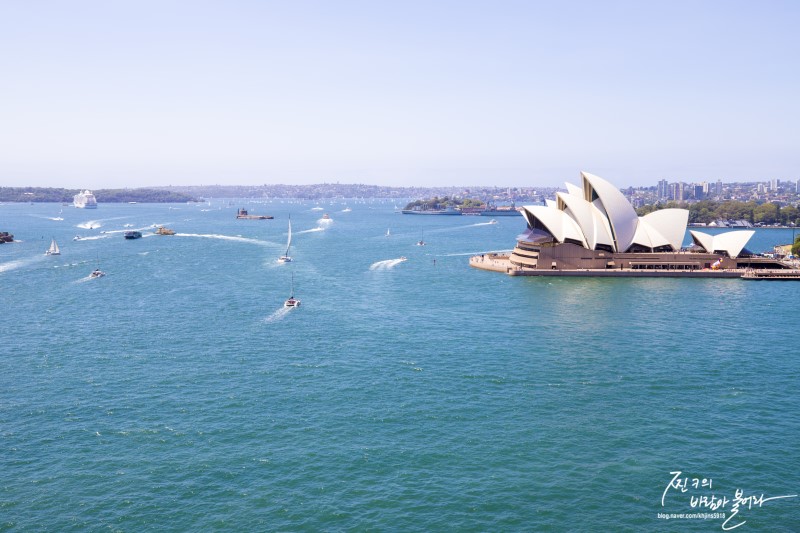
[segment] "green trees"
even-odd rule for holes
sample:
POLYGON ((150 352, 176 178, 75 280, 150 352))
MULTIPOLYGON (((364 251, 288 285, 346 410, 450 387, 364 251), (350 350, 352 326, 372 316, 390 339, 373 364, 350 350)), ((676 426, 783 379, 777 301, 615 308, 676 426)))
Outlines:
MULTIPOLYGON (((99 203, 117 203, 130 202, 153 203, 183 203, 197 200, 186 194, 174 192, 162 189, 144 189, 100 189, 93 192, 99 203)), ((74 189, 29 187, 0 187, 0 201, 7 202, 34 202, 38 203, 57 202, 72 203, 74 195, 81 191, 74 189)))
POLYGON ((641 216, 660 209, 669 208, 683 208, 689 210, 689 223, 698 223, 707 224, 715 220, 746 220, 754 224, 771 225, 775 224, 788 225, 797 225, 800 221, 800 212, 796 207, 789 205, 782 207, 776 203, 765 203, 760 205, 753 201, 745 202, 733 201, 717 202, 709 200, 704 200, 690 204, 680 204, 673 202, 662 204, 647 205, 637 209, 637 213, 641 216))
POLYGON ((469 198, 462 199, 456 198, 451 198, 447 196, 440 198, 437 196, 432 198, 416 200, 408 203, 404 209, 409 210, 416 208, 427 210, 434 210, 445 209, 449 207, 459 207, 463 208, 484 207, 486 203, 481 200, 469 198))

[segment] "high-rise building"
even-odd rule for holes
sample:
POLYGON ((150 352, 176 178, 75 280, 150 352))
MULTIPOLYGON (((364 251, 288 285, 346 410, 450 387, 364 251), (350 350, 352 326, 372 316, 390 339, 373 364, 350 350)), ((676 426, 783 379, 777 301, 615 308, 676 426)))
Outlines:
POLYGON ((669 185, 666 179, 663 179, 658 182, 657 195, 659 200, 667 199, 669 191, 669 185))
POLYGON ((723 181, 719 180, 716 183, 716 187, 715 194, 718 198, 722 196, 723 187, 722 182, 723 181))

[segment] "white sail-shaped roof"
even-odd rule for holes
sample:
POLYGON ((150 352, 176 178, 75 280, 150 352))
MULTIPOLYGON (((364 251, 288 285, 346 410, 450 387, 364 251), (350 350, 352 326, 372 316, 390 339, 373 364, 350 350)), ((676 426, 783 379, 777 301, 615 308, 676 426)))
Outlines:
POLYGON ((730 258, 737 258, 755 232, 751 230, 745 231, 733 231, 712 235, 694 230, 690 230, 694 243, 702 247, 707 252, 712 253, 725 252, 730 258))
POLYGON ((559 243, 564 243, 567 239, 579 242, 585 247, 587 247, 586 240, 577 222, 565 212, 545 206, 524 206, 523 213, 530 227, 536 227, 536 220, 542 226, 547 229, 559 243))
MULTIPOLYGON (((598 208, 580 196, 558 192, 557 194, 558 204, 558 208, 570 215, 576 221, 580 228, 589 249, 596 249, 597 244, 607 245, 613 247, 613 240, 609 226, 606 218, 598 208)), ((577 187, 572 186, 578 191, 577 187)))
POLYGON ((636 232, 631 245, 636 244, 652 249, 667 246, 670 244, 665 236, 664 236, 654 227, 649 224, 641 217, 637 226, 636 232))
POLYGON ((599 177, 585 172, 580 172, 583 179, 584 198, 588 201, 593 203, 607 215, 615 241, 615 250, 621 252, 625 252, 633 241, 638 222, 638 217, 634 209, 621 192, 613 185, 599 177))
POLYGON ((682 246, 686 228, 688 223, 689 211, 685 209, 676 209, 670 208, 652 212, 640 218, 640 223, 644 222, 649 226, 653 228, 666 239, 666 243, 672 247, 675 251, 680 250, 682 246))
POLYGON ((694 244, 701 247, 705 251, 709 253, 713 253, 713 243, 714 237, 713 235, 694 230, 690 230, 690 234, 692 237, 694 244))
POLYGON ((565 183, 567 190, 568 194, 581 197, 582 199, 584 196, 583 189, 577 186, 567 182, 568 183, 565 183))

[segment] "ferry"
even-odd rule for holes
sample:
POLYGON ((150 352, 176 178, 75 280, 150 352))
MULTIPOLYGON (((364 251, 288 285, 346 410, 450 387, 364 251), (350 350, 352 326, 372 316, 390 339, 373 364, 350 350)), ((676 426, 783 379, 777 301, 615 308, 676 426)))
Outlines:
POLYGON ((513 206, 502 206, 498 207, 494 206, 489 207, 481 211, 477 214, 481 216, 490 216, 494 217, 499 216, 521 216, 521 211, 512 205, 513 206))
POLYGON ((88 190, 84 190, 73 197, 73 203, 74 207, 78 208, 91 209, 96 209, 98 204, 95 197, 92 192, 88 190))
POLYGON ((167 228, 163 226, 159 226, 154 233, 158 235, 175 235, 175 231, 171 229, 167 228))

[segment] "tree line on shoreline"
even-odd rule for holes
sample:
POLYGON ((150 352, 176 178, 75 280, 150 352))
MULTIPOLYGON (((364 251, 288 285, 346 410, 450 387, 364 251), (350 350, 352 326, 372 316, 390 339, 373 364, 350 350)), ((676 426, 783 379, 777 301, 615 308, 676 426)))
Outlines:
MULTIPOLYGON (((142 188, 140 189, 100 189, 92 192, 99 203, 125 203, 130 202, 153 203, 183 203, 200 201, 189 195, 164 189, 156 189, 142 188)), ((0 201, 4 202, 69 203, 73 203, 73 197, 82 190, 75 189, 30 187, 0 187, 0 201)))
POLYGON ((486 203, 480 199, 466 198, 452 198, 448 196, 442 197, 435 196, 434 198, 421 199, 410 202, 405 206, 404 210, 419 209, 429 209, 438 210, 450 208, 482 208, 486 207, 486 203))
POLYGON ((722 202, 709 200, 705 200, 692 203, 669 202, 643 206, 637 210, 637 215, 642 216, 661 209, 672 208, 689 209, 689 224, 707 224, 717 220, 745 220, 755 225, 773 225, 796 226, 800 220, 800 211, 792 205, 781 206, 776 203, 766 203, 758 204, 754 201, 744 202, 731 200, 722 202))

